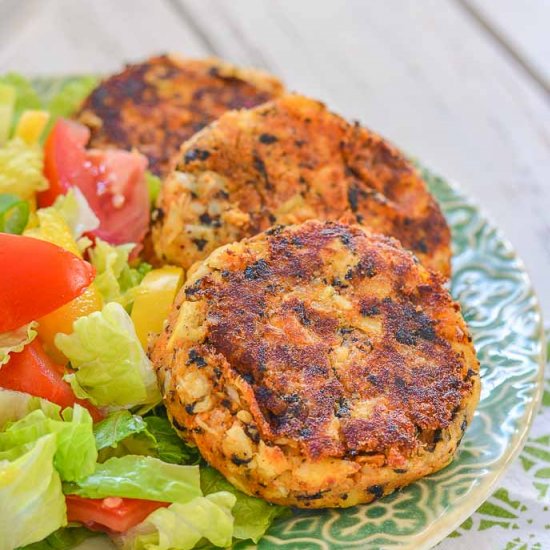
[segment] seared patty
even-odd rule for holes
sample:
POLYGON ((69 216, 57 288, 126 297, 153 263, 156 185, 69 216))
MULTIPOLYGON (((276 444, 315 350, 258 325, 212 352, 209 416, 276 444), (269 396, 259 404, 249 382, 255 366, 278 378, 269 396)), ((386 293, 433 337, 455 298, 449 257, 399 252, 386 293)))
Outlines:
POLYGON ((458 305, 444 288, 442 276, 428 271, 394 239, 369 233, 360 227, 328 222, 310 221, 300 225, 273 228, 254 237, 218 249, 192 269, 152 354, 169 415, 180 434, 198 447, 204 458, 240 489, 273 502, 302 507, 350 506, 375 499, 449 464, 473 413, 479 397, 479 369, 471 339, 458 305))
POLYGON ((172 55, 162 55, 137 64, 127 66, 125 70, 104 80, 90 95, 84 103, 78 116, 79 121, 89 126, 92 132, 90 146, 99 148, 113 147, 131 150, 135 148, 148 157, 151 171, 162 176, 169 172, 171 158, 178 150, 182 142, 228 110, 253 107, 280 95, 283 87, 277 79, 261 71, 241 69, 216 59, 187 59, 172 55))
POLYGON ((182 145, 178 165, 164 183, 153 228, 154 247, 159 258, 188 268, 220 245, 253 235, 275 224, 299 223, 314 218, 360 224, 372 230, 395 237, 416 254, 424 265, 446 276, 450 274, 450 231, 438 206, 418 173, 403 155, 378 135, 356 124, 351 124, 327 110, 322 103, 297 95, 287 95, 254 109, 229 112, 182 145))

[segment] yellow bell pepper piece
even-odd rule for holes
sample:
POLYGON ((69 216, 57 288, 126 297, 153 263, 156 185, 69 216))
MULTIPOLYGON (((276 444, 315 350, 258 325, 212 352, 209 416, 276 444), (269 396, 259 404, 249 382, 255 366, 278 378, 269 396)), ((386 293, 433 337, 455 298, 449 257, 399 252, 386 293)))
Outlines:
POLYGON ((64 355, 55 345, 54 340, 56 334, 61 333, 69 334, 73 332, 73 323, 79 318, 85 316, 102 309, 103 303, 101 295, 92 284, 92 285, 85 290, 83 294, 54 311, 39 319, 37 328, 38 336, 48 354, 57 364, 64 364, 68 361, 64 355))
POLYGON ((147 351, 149 335, 160 333, 179 289, 183 283, 183 271, 180 267, 166 266, 150 271, 144 278, 137 290, 137 295, 132 308, 131 318, 134 324, 137 335, 144 349, 147 351))
MULTIPOLYGON (((37 328, 38 336, 42 342, 46 351, 54 361, 60 364, 66 363, 67 359, 57 348, 54 343, 56 333, 71 333, 74 321, 81 317, 102 309, 103 301, 101 294, 92 283, 82 295, 69 302, 58 309, 39 319, 37 328)), ((71 252, 79 257, 82 255, 65 220, 59 212, 52 208, 47 208, 36 211, 40 226, 24 231, 25 235, 51 242, 71 252)))
POLYGON ((15 136, 20 138, 29 145, 33 145, 37 143, 49 120, 50 115, 47 111, 26 110, 21 116, 15 130, 15 136))

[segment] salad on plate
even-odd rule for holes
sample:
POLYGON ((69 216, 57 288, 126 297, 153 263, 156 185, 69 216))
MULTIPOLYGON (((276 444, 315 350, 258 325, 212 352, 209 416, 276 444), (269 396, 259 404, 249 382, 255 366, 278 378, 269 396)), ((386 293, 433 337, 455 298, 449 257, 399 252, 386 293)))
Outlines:
POLYGON ((140 259, 140 247, 149 226, 151 207, 158 191, 159 179, 147 170, 147 159, 136 151, 87 149, 90 130, 68 118, 98 81, 90 76, 71 80, 45 105, 26 78, 13 74, 0 78, 0 331, 0 550, 19 548, 70 549, 89 537, 106 534, 121 548, 189 549, 198 546, 230 546, 233 540, 259 540, 274 519, 288 510, 240 492, 201 459, 197 449, 181 441, 168 420, 147 350, 148 335, 159 332, 183 280, 182 268, 170 266, 155 268, 140 259))

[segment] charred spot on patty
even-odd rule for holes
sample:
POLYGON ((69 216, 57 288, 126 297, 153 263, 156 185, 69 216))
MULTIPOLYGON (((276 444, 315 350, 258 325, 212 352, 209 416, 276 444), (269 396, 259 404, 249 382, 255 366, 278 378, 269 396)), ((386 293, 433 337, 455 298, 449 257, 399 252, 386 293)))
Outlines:
POLYGON ((196 239, 192 239, 192 241, 195 245, 199 251, 202 251, 208 243, 208 240, 203 238, 194 238, 196 239))
POLYGON ((271 134, 267 133, 261 133, 259 137, 259 141, 264 144, 268 145, 277 142, 277 137, 271 134))
POLYGON ((271 275, 271 271, 266 261, 264 260, 259 260, 251 265, 246 267, 244 271, 244 275, 245 279, 251 280, 262 279, 269 277, 271 275))
POLYGON ((194 364, 198 367, 201 368, 205 366, 207 364, 204 358, 194 349, 190 349, 188 355, 188 359, 186 363, 188 365, 194 364))
POLYGON ((186 152, 184 156, 184 163, 187 164, 196 160, 206 160, 210 156, 210 152, 206 150, 196 148, 198 149, 192 149, 186 152))
POLYGON ((383 486, 379 485, 373 485, 371 486, 366 490, 376 498, 380 498, 384 495, 384 490, 383 486))
MULTIPOLYGON (((137 64, 127 66, 123 71, 104 80, 84 102, 77 116, 78 120, 88 126, 91 131, 90 146, 97 148, 115 147, 130 150, 136 148, 148 157, 150 168, 156 175, 165 176, 171 165, 171 159, 177 154, 180 144, 228 110, 253 107, 280 95, 283 87, 277 79, 259 71, 240 69, 220 61, 180 58, 173 55, 161 55, 137 64)), ((188 163, 207 160, 211 152, 203 147, 185 153, 184 162, 188 163)))

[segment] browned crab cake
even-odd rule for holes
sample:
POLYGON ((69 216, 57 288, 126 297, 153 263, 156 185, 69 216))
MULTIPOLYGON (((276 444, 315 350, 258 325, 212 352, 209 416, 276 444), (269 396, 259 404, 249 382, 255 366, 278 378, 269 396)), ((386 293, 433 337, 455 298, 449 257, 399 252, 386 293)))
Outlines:
POLYGON ((371 501, 447 465, 451 461, 479 399, 479 367, 470 336, 459 307, 442 284, 442 277, 425 269, 396 240, 368 232, 357 226, 311 220, 301 225, 273 228, 252 238, 221 247, 191 270, 188 281, 179 295, 164 331, 151 352, 169 414, 181 436, 197 445, 204 458, 239 489, 272 502, 301 507, 344 507, 371 501))
POLYGON ((230 109, 253 107, 280 95, 283 89, 282 84, 276 78, 261 71, 239 68, 214 58, 204 59, 190 59, 171 54, 154 57, 141 63, 127 66, 125 70, 104 80, 90 95, 84 103, 77 119, 91 128, 91 146, 100 148, 109 147, 128 149, 136 148, 148 157, 151 171, 162 176, 168 172, 171 160, 183 141, 230 109))
POLYGON ((186 268, 205 257, 218 246, 256 234, 275 224, 295 224, 314 218, 360 224, 370 229, 399 239, 405 248, 412 250, 426 266, 446 276, 450 274, 450 232, 442 213, 419 174, 403 155, 379 136, 330 112, 322 103, 297 95, 287 95, 254 109, 229 112, 182 145, 177 169, 168 176, 160 195, 152 234, 157 257, 186 268))

